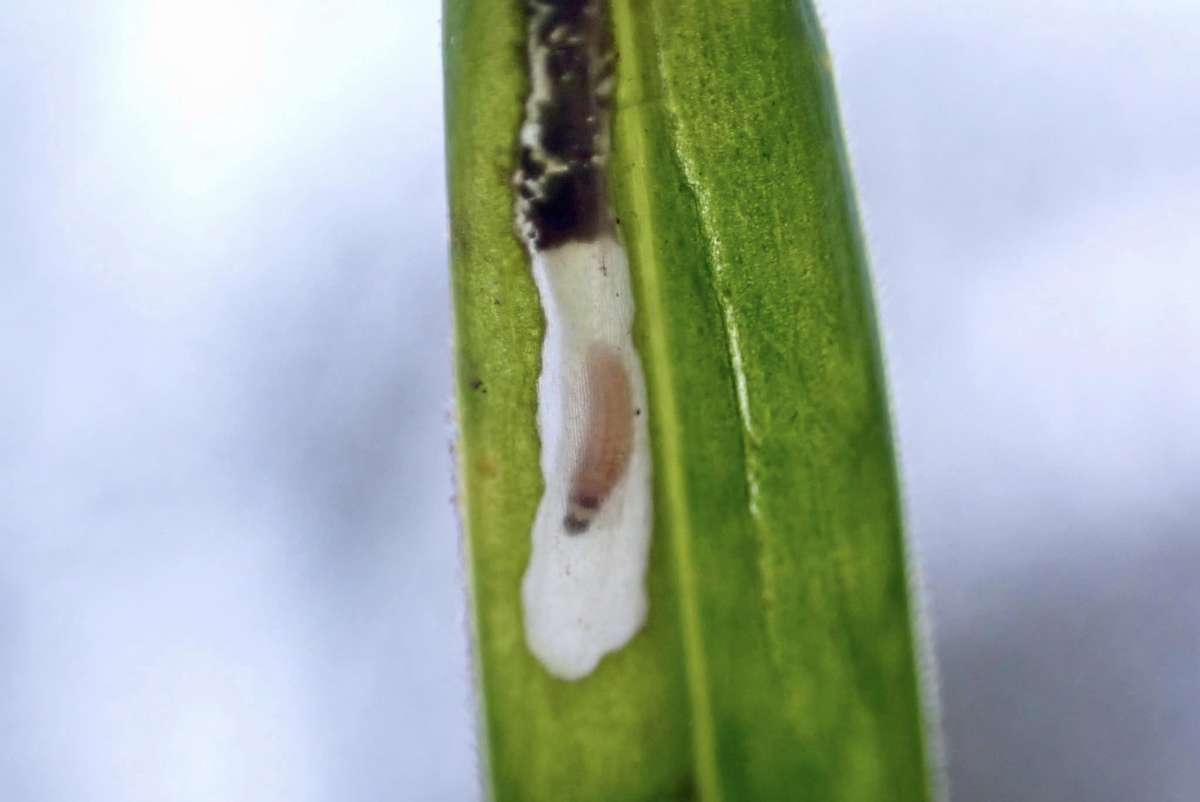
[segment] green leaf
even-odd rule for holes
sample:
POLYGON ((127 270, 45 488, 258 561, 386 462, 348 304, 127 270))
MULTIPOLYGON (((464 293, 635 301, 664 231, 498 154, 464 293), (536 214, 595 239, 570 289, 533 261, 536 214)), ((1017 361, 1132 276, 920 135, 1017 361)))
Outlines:
POLYGON ((768 0, 609 0, 609 14, 618 57, 611 171, 612 200, 631 265, 636 303, 635 337, 646 373, 654 476, 655 517, 648 578, 649 615, 639 635, 578 682, 552 677, 525 646, 520 584, 530 553, 530 530, 542 491, 536 410, 544 322, 527 255, 514 231, 512 175, 527 86, 524 7, 515 0, 445 0, 446 115, 457 386, 459 501, 464 525, 486 791, 496 800, 788 800, 916 802, 930 798, 897 478, 870 289, 824 44, 810 4, 768 0))

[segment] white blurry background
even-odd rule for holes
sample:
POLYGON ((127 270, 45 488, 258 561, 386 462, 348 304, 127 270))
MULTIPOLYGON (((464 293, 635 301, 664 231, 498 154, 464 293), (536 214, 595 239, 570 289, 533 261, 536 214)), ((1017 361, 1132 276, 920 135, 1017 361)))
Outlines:
MULTIPOLYGON (((408 1, 2 0, 0 13, 0 799, 16 802, 474 800, 479 797, 448 448, 449 330, 437 3, 408 1)), ((1200 795, 1200 426, 1194 413, 1200 403, 1200 7, 1190 0, 872 3, 828 0, 823 5, 879 291, 914 544, 923 566, 940 664, 948 773, 957 800, 1194 800, 1200 795)))

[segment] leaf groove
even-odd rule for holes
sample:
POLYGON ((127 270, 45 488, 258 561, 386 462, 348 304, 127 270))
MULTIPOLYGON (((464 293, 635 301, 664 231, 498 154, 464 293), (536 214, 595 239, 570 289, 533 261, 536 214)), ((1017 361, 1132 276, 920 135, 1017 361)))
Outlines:
MULTIPOLYGON (((682 440, 666 330, 654 323, 666 317, 659 311, 665 301, 654 268, 657 261, 653 246, 652 206, 644 174, 633 173, 630 178, 633 205, 638 213, 627 223, 641 231, 631 238, 635 280, 640 284, 642 308, 639 313, 649 346, 647 380, 656 399, 658 448, 664 457, 655 468, 662 474, 673 547, 692 724, 692 735, 699 797, 709 802, 721 802, 721 793, 716 753, 716 744, 699 607, 690 548, 692 532, 684 472, 682 440)), ((613 0, 611 14, 618 56, 618 95, 624 94, 631 83, 636 86, 640 72, 638 44, 631 0, 613 0)), ((645 104, 626 106, 618 117, 631 162, 641 164, 651 155, 644 134, 645 104)))

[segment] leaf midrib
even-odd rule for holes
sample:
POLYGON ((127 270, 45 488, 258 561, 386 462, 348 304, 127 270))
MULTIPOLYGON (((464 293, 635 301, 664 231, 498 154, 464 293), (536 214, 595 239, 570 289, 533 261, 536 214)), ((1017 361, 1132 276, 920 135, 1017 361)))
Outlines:
MULTIPOLYGON (((645 360, 648 384, 652 387, 659 459, 656 468, 662 477, 660 503, 664 503, 676 571, 677 596, 691 716, 692 745, 697 784, 701 798, 709 802, 721 802, 715 733, 691 546, 692 535, 677 398, 666 331, 663 293, 658 278, 659 263, 654 246, 652 206, 646 170, 636 169, 629 172, 630 203, 635 213, 625 220, 627 246, 632 242, 631 265, 639 290, 638 319, 650 352, 645 360)), ((635 27, 637 15, 630 0, 612 0, 611 18, 619 60, 618 95, 639 84, 642 71, 635 27)), ((644 104, 635 103, 621 106, 614 122, 620 129, 622 146, 630 164, 643 165, 652 157, 644 132, 647 123, 644 104)))

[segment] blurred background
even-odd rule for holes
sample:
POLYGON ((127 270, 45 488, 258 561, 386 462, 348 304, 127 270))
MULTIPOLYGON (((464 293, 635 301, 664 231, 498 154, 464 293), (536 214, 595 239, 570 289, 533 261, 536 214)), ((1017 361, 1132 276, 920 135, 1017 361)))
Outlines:
MULTIPOLYGON (((0 799, 27 802, 478 800, 457 526, 450 506, 450 348, 437 5, 436 1, 4 0, 0 35, 0 799)), ((1193 0, 874 3, 831 0, 822 3, 878 287, 911 524, 940 665, 946 765, 955 799, 1024 802, 1136 800, 1183 802, 1200 798, 1200 224, 1200 8, 1193 0)))

